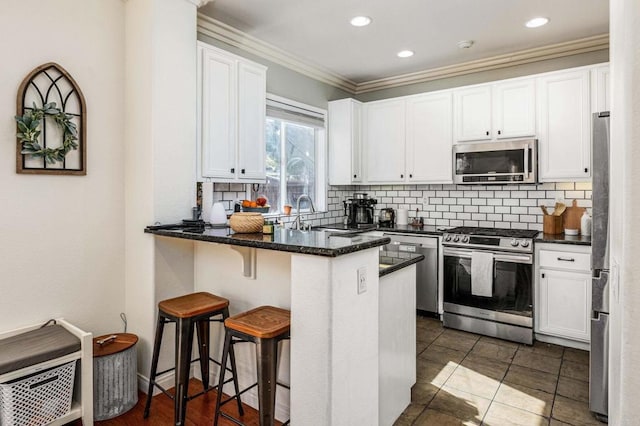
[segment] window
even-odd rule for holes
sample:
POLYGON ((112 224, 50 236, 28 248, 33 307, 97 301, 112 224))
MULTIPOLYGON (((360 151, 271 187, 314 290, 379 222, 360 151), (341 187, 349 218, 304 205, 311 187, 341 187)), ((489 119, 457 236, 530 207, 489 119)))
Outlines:
MULTIPOLYGON (((269 213, 273 214, 283 212, 285 204, 292 206, 292 212, 295 213, 296 203, 301 194, 305 194, 310 196, 317 211, 324 210, 326 197, 325 170, 325 131, 324 122, 325 112, 312 107, 270 95, 267 99, 266 138, 266 184, 252 187, 252 199, 262 195, 267 198, 271 207, 269 213)), ((303 200, 301 204, 301 211, 308 211, 310 207, 309 201, 303 200)))

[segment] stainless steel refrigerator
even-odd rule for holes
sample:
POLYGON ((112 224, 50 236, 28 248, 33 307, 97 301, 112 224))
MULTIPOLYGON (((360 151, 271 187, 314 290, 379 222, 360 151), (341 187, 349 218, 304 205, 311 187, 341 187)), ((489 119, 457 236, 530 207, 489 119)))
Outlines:
POLYGON ((591 411, 602 416, 608 416, 609 315, 609 164, 610 129, 609 112, 593 113, 592 153, 593 157, 592 192, 592 257, 591 261, 592 275, 592 306, 591 329, 589 403, 591 411))

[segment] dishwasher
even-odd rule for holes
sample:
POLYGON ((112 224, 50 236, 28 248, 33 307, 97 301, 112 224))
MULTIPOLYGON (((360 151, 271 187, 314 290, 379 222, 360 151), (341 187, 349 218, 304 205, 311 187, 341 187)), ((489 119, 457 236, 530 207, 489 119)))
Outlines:
POLYGON ((424 255, 425 259, 416 264, 416 308, 418 312, 423 314, 438 315, 438 237, 422 236, 392 233, 385 233, 384 236, 392 239, 390 244, 398 246, 399 251, 413 251, 424 255))

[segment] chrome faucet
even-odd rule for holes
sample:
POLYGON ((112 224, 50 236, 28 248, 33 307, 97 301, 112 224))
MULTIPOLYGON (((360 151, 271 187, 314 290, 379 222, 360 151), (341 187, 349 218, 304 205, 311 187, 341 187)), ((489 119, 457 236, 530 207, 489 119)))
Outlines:
POLYGON ((292 225, 292 229, 297 229, 299 230, 304 229, 304 224, 301 220, 300 203, 303 198, 309 199, 310 207, 310 211, 311 213, 315 212, 315 208, 312 200, 309 195, 303 194, 298 197, 296 204, 296 218, 292 225))

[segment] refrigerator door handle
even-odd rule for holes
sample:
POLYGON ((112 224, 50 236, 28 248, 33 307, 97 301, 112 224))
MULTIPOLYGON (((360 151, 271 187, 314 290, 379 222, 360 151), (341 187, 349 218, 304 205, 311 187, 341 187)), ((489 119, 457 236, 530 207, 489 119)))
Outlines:
POLYGON ((589 390, 589 409, 597 414, 608 415, 608 378, 609 356, 609 315, 607 314, 596 312, 591 321, 591 340, 589 390))
POLYGON ((592 279, 592 311, 599 312, 609 313, 609 271, 594 271, 594 275, 592 279))

